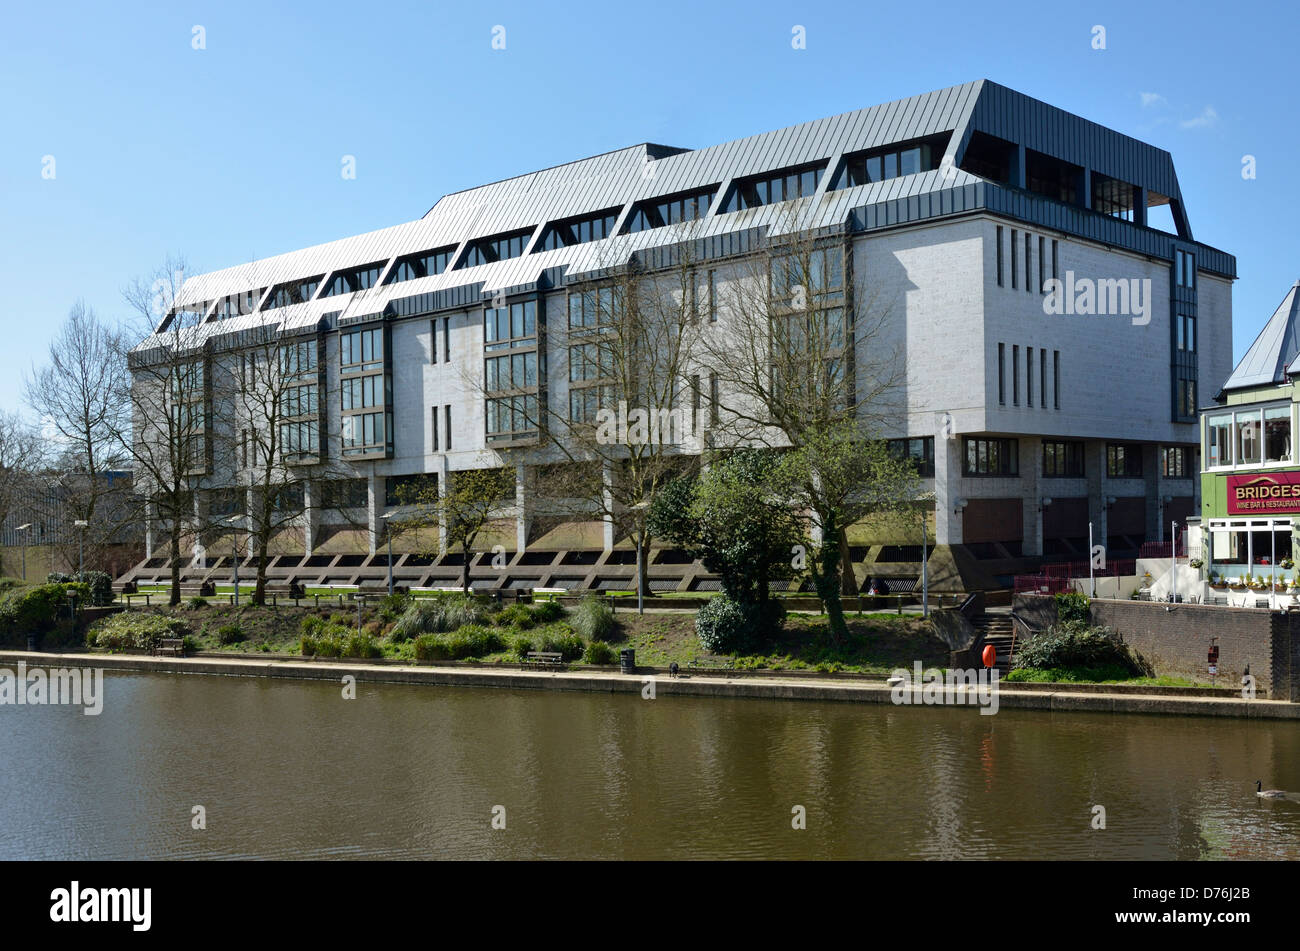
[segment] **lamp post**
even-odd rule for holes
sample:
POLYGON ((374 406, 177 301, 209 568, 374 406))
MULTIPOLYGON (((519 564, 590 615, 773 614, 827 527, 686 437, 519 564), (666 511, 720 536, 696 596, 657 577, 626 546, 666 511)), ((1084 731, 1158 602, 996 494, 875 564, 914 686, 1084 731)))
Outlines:
POLYGON ((392 524, 390 520, 396 513, 385 513, 380 516, 385 522, 385 532, 387 543, 387 586, 388 594, 391 598, 394 593, 393 564, 392 551, 392 524))
POLYGON ((921 571, 922 591, 922 601, 923 617, 927 619, 929 615, 928 602, 928 546, 926 512, 926 503, 934 504, 935 494, 931 491, 922 494, 918 499, 923 503, 920 509, 920 514, 922 545, 921 571))
POLYGON ((241 518, 238 514, 227 517, 226 522, 236 529, 232 534, 233 584, 234 582, 234 606, 238 608, 239 602, 239 577, 238 573, 239 563, 238 538, 237 529, 238 523, 241 518))
POLYGON ((73 525, 80 530, 79 535, 79 571, 78 569, 79 580, 84 574, 84 541, 85 531, 88 526, 88 520, 76 520, 73 525))
MULTIPOLYGON (((644 540, 644 530, 643 528, 635 535, 636 553, 636 572, 635 583, 637 594, 637 611, 639 615, 644 615, 644 606, 642 584, 643 557, 642 552, 644 540)), ((650 500, 644 500, 628 507, 633 511, 642 512, 650 506, 650 500)))
POLYGON ((23 580, 26 580, 25 552, 27 540, 27 533, 33 525, 30 523, 26 523, 16 527, 15 531, 21 533, 22 543, 21 551, 22 553, 22 566, 21 571, 23 580))

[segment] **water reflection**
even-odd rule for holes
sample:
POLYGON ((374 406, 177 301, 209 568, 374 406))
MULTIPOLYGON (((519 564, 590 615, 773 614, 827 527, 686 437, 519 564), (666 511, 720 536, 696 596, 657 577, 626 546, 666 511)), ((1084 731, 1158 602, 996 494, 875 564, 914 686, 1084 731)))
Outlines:
POLYGON ((976 709, 718 700, 620 695, 360 685, 356 701, 342 700, 340 686, 252 679, 109 673, 103 715, 86 718, 75 708, 0 707, 0 858, 324 857, 469 858, 1300 858, 1300 803, 1258 801, 1252 782, 1300 791, 1300 729, 1289 723, 1011 711, 983 718, 976 709), (194 804, 207 809, 207 831, 189 828, 194 804), (807 831, 790 828, 795 804, 807 808, 807 831), (491 830, 491 810, 504 805, 508 828, 491 830), (1105 806, 1107 829, 1092 829, 1093 805, 1105 806))

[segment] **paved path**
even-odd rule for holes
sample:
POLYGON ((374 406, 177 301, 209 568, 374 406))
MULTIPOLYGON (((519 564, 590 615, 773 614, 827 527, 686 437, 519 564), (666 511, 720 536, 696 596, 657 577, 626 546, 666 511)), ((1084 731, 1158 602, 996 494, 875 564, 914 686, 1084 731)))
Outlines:
MULTIPOLYGON (((653 681, 656 698, 675 695, 688 696, 894 703, 893 690, 881 681, 830 677, 737 676, 726 673, 695 673, 674 678, 662 673, 623 674, 607 670, 519 670, 500 665, 442 667, 299 659, 287 660, 200 657, 172 658, 130 654, 9 652, 0 652, 0 664, 12 672, 20 661, 29 667, 91 667, 166 673, 262 677, 340 682, 349 675, 363 682, 564 690, 645 694, 647 682, 653 681)), ((1027 685, 1004 686, 998 683, 998 708, 1070 712, 1134 713, 1300 720, 1300 703, 1220 697, 1158 695, 1129 692, 1097 693, 1071 689, 1031 688, 1027 685)), ((941 687, 938 692, 945 705, 977 706, 980 701, 973 688, 941 687)), ((914 688, 916 695, 910 706, 920 706, 920 688, 914 688)))

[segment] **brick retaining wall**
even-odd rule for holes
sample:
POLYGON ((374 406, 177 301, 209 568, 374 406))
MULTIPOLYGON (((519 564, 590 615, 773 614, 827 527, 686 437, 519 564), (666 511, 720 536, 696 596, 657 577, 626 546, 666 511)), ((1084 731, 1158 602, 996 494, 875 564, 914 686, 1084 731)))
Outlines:
MULTIPOLYGON (((1292 670, 1300 672, 1300 612, 1293 613, 1220 606, 1096 599, 1090 605, 1092 623, 1113 628, 1154 667, 1156 674, 1208 680, 1207 652, 1213 637, 1220 648, 1217 683, 1238 685, 1247 666, 1255 677, 1259 696, 1300 702, 1300 678, 1292 677, 1292 670)), ((1055 619, 1055 602, 1050 598, 1023 596, 1016 599, 1016 611, 1047 624, 1055 619)))

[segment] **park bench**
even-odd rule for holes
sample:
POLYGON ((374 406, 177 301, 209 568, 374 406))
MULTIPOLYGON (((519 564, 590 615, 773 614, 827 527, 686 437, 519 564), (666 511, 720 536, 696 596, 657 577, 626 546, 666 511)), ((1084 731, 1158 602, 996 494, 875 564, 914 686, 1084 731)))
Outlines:
POLYGON ((563 657, 561 653, 554 652, 529 651, 526 655, 526 663, 538 665, 559 665, 563 663, 563 657))
POLYGON ((545 587, 536 587, 531 589, 531 593, 534 600, 542 599, 553 600, 557 599, 561 596, 567 594, 567 590, 563 588, 545 587))
POLYGON ((150 606, 150 600, 152 596, 152 592, 140 593, 131 592, 133 593, 125 593, 120 596, 124 600, 127 606, 131 606, 133 599, 142 598, 145 600, 146 606, 150 606))
POLYGON ((688 664, 688 668, 693 669, 707 670, 711 669, 720 670, 733 669, 734 663, 732 659, 728 657, 722 657, 711 655, 698 655, 688 664))
POLYGON ((159 641, 154 653, 160 655, 168 651, 174 656, 183 656, 184 652, 184 642, 182 638, 162 638, 159 641))

